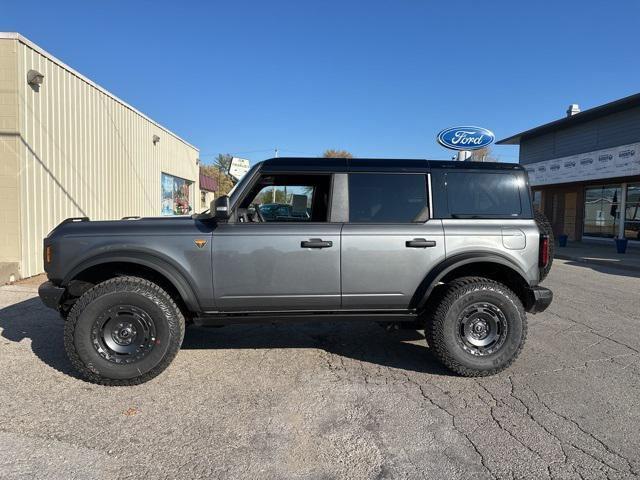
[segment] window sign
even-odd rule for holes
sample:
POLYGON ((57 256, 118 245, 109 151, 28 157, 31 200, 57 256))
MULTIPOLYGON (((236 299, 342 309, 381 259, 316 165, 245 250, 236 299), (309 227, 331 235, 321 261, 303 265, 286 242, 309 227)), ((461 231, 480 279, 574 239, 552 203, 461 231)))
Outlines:
POLYGON ((167 174, 161 173, 161 215, 186 215, 190 213, 190 188, 193 182, 167 174))

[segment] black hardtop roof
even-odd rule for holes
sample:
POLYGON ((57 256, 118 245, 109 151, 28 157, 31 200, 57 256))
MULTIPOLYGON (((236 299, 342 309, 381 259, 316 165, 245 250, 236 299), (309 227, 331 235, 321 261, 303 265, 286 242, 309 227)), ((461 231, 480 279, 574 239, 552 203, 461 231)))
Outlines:
POLYGON ((261 162, 263 171, 311 171, 315 172, 322 171, 332 172, 361 171, 395 171, 399 172, 422 171, 437 169, 463 169, 486 170, 525 170, 522 166, 516 163, 478 162, 468 162, 420 159, 367 158, 335 158, 313 157, 278 157, 268 159, 261 162))

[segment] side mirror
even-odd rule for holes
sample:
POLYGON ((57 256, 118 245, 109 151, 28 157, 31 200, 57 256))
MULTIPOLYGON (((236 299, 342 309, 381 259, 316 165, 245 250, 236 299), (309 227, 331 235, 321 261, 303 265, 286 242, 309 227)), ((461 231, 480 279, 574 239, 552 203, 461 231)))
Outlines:
POLYGON ((221 220, 225 220, 229 219, 230 213, 230 205, 228 196, 225 195, 218 198, 211 202, 210 207, 210 215, 214 218, 221 220))

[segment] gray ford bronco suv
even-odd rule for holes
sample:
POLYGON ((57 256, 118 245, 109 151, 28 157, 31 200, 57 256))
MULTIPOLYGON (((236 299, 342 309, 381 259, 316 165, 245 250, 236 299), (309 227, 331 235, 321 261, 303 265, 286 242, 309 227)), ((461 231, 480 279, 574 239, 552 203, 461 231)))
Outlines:
POLYGON ((526 171, 518 165, 506 164, 388 159, 273 158, 254 165, 229 195, 218 198, 207 212, 189 217, 129 218, 117 221, 91 221, 86 217, 65 220, 44 239, 44 261, 48 280, 38 291, 44 304, 59 311, 65 320, 64 343, 71 362, 87 380, 108 385, 130 385, 147 381, 162 372, 178 354, 187 323, 204 326, 257 322, 284 322, 300 320, 365 320, 406 325, 423 330, 433 355, 451 370, 465 376, 493 375, 511 365, 523 347, 527 331, 526 314, 543 311, 552 301, 551 291, 539 285, 551 266, 553 246, 549 224, 533 210, 526 171))

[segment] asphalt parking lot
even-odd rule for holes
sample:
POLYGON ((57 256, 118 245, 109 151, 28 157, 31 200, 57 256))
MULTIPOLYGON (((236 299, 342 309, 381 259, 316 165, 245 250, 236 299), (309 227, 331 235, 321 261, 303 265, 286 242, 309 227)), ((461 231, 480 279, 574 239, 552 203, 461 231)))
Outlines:
POLYGON ((558 260, 545 284, 554 290, 556 298, 548 312, 529 317, 529 340, 516 365, 498 376, 481 379, 456 378, 440 367, 431 356, 421 333, 403 330, 389 333, 374 324, 318 324, 188 329, 183 348, 169 370, 151 382, 137 387, 112 388, 93 385, 76 378, 62 350, 63 321, 41 305, 32 286, 12 285, 0 289, 0 478, 217 478, 221 479, 310 478, 628 478, 640 475, 640 274, 558 260))

